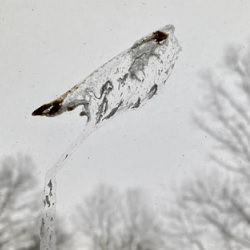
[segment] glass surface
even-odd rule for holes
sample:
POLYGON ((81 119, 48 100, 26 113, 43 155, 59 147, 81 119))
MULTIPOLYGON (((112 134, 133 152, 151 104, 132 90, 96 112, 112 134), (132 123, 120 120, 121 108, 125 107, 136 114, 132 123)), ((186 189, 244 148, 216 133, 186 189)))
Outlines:
MULTIPOLYGON (((28 1, 0 0, 0 51, 1 109, 2 113, 0 125, 1 156, 0 173, 0 249, 40 249, 40 235, 44 212, 43 207, 53 208, 50 224, 45 223, 56 236, 56 249, 116 250, 191 249, 250 249, 250 202, 249 198, 250 128, 250 98, 249 1, 175 1, 171 0, 125 1, 82 1, 28 1), (55 100, 78 83, 80 87, 71 91, 72 96, 63 100, 63 106, 56 101, 41 114, 54 117, 32 116, 32 112, 41 105, 55 100), (175 27, 174 34, 182 50, 177 54, 178 47, 163 47, 168 38, 165 34, 173 31, 160 30, 169 23, 175 27), (179 54, 169 78, 162 84, 169 75, 172 62, 161 63, 161 55, 173 55, 179 54), (93 93, 91 101, 85 93, 93 93), (48 193, 43 194, 44 184, 48 193), (53 188, 53 200, 49 196, 53 188), (131 108, 133 112, 124 112, 131 108), (51 175, 54 182, 49 182, 51 175)), ((53 249, 55 237, 50 243, 49 249, 53 249)), ((41 249, 47 248, 45 242, 41 249)))

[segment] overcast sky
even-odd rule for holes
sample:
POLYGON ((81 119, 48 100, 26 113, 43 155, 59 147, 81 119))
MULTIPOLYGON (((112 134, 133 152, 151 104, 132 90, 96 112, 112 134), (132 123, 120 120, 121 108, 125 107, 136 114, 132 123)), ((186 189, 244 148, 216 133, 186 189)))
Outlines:
POLYGON ((250 22, 250 1, 220 0, 216 1, 156 0, 143 1, 91 0, 77 0, 73 1, 61 0, 50 1, 46 0, 0 0, 0 82, 1 86, 0 97, 1 116, 0 123, 0 148, 1 156, 14 155, 19 152, 31 155, 37 166, 39 179, 43 179, 46 171, 50 168, 79 134, 85 124, 85 119, 79 116, 79 112, 72 112, 56 118, 32 117, 31 112, 40 105, 57 97, 90 74, 94 70, 110 59, 131 46, 139 38, 167 24, 173 24, 176 29, 176 35, 183 49, 173 71, 163 92, 142 108, 119 116, 91 135, 73 156, 69 163, 62 169, 58 176, 58 209, 60 213, 70 212, 74 204, 82 199, 96 184, 103 182, 123 188, 132 187, 143 187, 151 191, 155 197, 175 183, 179 183, 185 178, 206 167, 206 155, 211 143, 204 133, 199 132, 192 122, 191 115, 196 109, 196 104, 201 98, 204 92, 200 83, 199 72, 208 68, 215 67, 221 62, 225 47, 229 44, 238 44, 244 49, 250 36, 249 26, 250 22))

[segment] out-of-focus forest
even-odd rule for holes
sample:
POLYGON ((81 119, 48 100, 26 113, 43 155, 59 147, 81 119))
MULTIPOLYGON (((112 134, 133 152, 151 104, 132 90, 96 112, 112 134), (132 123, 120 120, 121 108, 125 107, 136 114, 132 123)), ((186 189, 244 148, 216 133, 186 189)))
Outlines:
MULTIPOLYGON (((82 249, 95 250, 184 250, 203 250, 214 249, 237 250, 250 249, 250 108, 250 50, 241 50, 236 47, 231 47, 226 50, 222 66, 209 70, 205 70, 201 77, 203 89, 202 98, 195 109, 194 121, 196 125, 210 137, 214 139, 214 146, 208 154, 209 168, 200 167, 200 171, 193 173, 193 178, 184 180, 179 188, 175 190, 173 202, 166 199, 164 208, 156 209, 147 193, 139 188, 131 189, 121 192, 114 187, 106 185, 100 185, 72 211, 73 230, 66 230, 63 218, 57 218, 57 249, 71 249, 76 233, 83 239, 82 249)), ((35 165, 30 156, 19 155, 2 158, 0 168, 0 250, 34 250, 39 249, 39 222, 40 210, 42 205, 41 194, 35 174, 35 165)))
MULTIPOLYGON (((0 168, 0 249, 7 250, 14 250, 18 249, 23 250, 34 250, 39 249, 40 244, 39 231, 38 225, 40 224, 39 220, 41 205, 42 207, 42 198, 40 189, 38 187, 38 181, 35 176, 35 166, 31 158, 20 154, 16 156, 6 157, 2 160, 0 168)), ((63 249, 67 246, 67 242, 69 242, 70 236, 61 224, 62 223, 61 219, 58 219, 57 235, 58 235, 57 243, 58 249, 63 249)))

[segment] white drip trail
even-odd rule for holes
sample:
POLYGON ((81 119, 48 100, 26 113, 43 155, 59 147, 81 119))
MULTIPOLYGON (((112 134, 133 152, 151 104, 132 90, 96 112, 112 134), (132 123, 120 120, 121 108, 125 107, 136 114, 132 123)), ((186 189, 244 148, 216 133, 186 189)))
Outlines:
POLYGON ((103 126, 106 122, 111 120, 115 116, 129 110, 134 110, 144 105, 163 88, 168 78, 172 71, 181 49, 174 34, 174 27, 170 24, 161 29, 137 41, 131 48, 120 54, 95 71, 84 80, 80 84, 76 85, 60 97, 53 101, 43 105, 33 112, 33 115, 54 116, 59 115, 67 111, 73 111, 77 106, 82 106, 82 111, 80 114, 88 117, 88 124, 78 137, 65 153, 61 156, 57 163, 47 172, 46 176, 43 197, 44 195, 44 206, 42 212, 40 234, 41 239, 40 250, 56 250, 56 232, 55 228, 56 222, 56 175, 69 159, 75 151, 97 127, 103 126))
POLYGON ((41 213, 40 238, 41 240, 40 243, 40 250, 56 250, 56 186, 56 174, 60 171, 70 158, 72 155, 96 128, 97 127, 89 123, 76 139, 70 146, 66 152, 62 155, 54 166, 46 172, 45 184, 43 192, 43 209, 41 213))

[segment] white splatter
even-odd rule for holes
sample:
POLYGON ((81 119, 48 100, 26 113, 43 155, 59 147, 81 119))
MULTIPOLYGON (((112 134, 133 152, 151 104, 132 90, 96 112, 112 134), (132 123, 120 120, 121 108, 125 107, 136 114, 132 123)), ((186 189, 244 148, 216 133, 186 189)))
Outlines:
POLYGON ((55 229, 56 201, 56 175, 72 154, 83 141, 101 124, 117 114, 127 110, 133 110, 143 105, 155 95, 164 86, 174 66, 176 60, 181 49, 174 34, 174 26, 168 25, 137 41, 131 48, 120 54, 95 71, 83 81, 52 102, 43 105, 34 111, 32 115, 38 115, 51 117, 59 115, 67 111, 73 111, 77 106, 82 106, 81 116, 86 116, 88 121, 86 127, 78 138, 52 169, 47 173, 46 178, 44 192, 44 208, 42 212, 40 237, 41 235, 41 244, 40 249, 45 250, 54 250, 56 242, 55 229))

